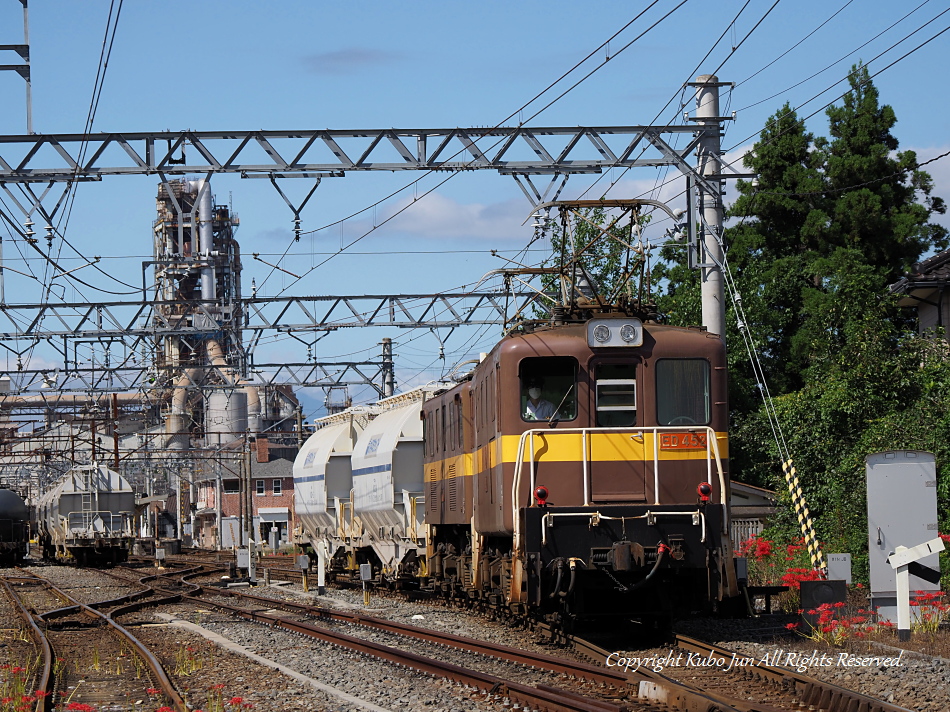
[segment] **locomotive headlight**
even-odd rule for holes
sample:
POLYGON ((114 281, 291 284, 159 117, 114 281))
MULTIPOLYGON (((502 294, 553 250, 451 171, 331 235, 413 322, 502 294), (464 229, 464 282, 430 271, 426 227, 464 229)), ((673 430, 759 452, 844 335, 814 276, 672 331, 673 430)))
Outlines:
POLYGON ((594 338, 600 343, 606 343, 610 338, 610 330, 607 326, 603 324, 599 324, 594 328, 593 333, 594 338))
POLYGON ((617 347, 627 348, 642 346, 644 335, 643 323, 638 319, 628 317, 620 319, 613 317, 591 319, 587 325, 587 345, 592 348, 617 347))

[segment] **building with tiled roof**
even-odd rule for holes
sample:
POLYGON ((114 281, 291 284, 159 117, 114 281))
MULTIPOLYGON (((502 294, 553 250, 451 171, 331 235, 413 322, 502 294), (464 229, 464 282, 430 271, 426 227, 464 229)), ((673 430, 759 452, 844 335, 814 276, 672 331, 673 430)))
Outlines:
POLYGON ((918 327, 921 334, 936 328, 941 329, 946 337, 950 323, 950 294, 947 289, 950 279, 950 250, 945 250, 915 264, 905 276, 890 287, 891 292, 899 295, 899 305, 908 308, 916 308, 918 315, 918 327))

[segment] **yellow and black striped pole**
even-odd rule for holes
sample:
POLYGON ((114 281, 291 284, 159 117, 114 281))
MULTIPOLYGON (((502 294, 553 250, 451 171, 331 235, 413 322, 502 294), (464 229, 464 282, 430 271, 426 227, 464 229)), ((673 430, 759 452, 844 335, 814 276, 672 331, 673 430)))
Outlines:
POLYGON ((791 459, 782 463, 782 468, 796 513, 813 568, 827 574, 827 566, 816 535, 813 522, 807 506, 797 474, 791 459))

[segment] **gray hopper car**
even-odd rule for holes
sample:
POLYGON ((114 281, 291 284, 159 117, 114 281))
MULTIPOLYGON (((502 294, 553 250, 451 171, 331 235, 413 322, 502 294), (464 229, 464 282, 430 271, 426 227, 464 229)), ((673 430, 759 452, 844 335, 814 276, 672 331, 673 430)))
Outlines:
POLYGON ((41 496, 37 503, 37 516, 44 557, 50 559, 73 559, 82 564, 99 564, 118 563, 127 560, 133 537, 133 523, 135 507, 135 494, 127 480, 117 473, 100 464, 75 466, 41 496))

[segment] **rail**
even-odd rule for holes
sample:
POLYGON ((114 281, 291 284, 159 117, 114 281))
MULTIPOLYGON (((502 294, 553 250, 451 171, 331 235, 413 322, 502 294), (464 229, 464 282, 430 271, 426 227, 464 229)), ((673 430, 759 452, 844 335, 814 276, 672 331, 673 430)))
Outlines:
MULTIPOLYGON (((151 673, 153 679, 170 702, 173 709, 177 712, 188 712, 187 706, 168 676, 157 657, 129 631, 114 620, 110 614, 102 612, 92 605, 82 603, 69 595, 46 579, 25 571, 24 579, 39 582, 64 600, 71 602, 68 606, 38 614, 36 618, 45 624, 52 619, 73 614, 77 612, 83 612, 101 621, 113 632, 130 645, 145 663, 151 673)), ((122 598, 128 599, 140 598, 142 594, 134 594, 122 598)), ((99 602, 98 606, 106 606, 107 602, 99 602)), ((107 603, 117 603, 121 598, 107 603)), ((46 674, 44 662, 44 676, 46 674)))

